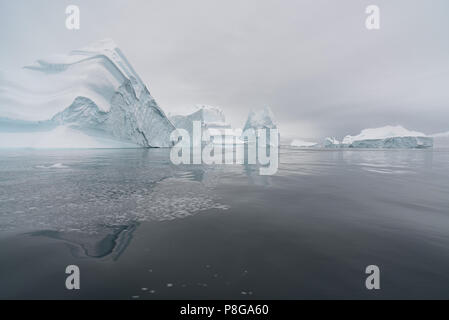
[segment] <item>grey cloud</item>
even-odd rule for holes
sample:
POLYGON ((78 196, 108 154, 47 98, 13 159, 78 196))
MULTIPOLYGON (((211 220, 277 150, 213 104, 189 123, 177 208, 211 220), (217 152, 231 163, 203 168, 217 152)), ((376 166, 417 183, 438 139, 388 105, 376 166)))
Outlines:
POLYGON ((287 136, 319 139, 327 135, 343 136, 348 133, 354 134, 366 127, 400 124, 411 129, 431 133, 449 130, 449 36, 449 3, 444 0, 425 1, 413 0, 333 1, 266 0, 228 1, 200 0, 178 1, 117 0, 113 1, 52 1, 0 0, 0 40, 4 47, 0 52, 0 69, 19 67, 48 54, 68 51, 102 38, 113 38, 120 46, 162 107, 168 112, 179 112, 194 104, 221 105, 233 126, 242 126, 249 108, 271 105, 282 131, 287 136), (81 9, 81 30, 76 32, 66 30, 64 10, 67 4, 78 4, 81 9), (364 27, 365 7, 370 4, 377 4, 381 10, 381 31, 369 31, 364 27))

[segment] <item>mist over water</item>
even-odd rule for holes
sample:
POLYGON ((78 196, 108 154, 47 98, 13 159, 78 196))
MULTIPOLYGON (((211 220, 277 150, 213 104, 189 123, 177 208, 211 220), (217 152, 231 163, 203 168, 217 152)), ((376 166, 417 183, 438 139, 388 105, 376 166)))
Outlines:
POLYGON ((5 258, 0 265, 0 298, 29 298, 204 299, 239 298, 246 299, 361 298, 449 298, 449 150, 303 150, 281 147, 278 173, 272 176, 261 176, 257 165, 172 165, 167 149, 0 151, 0 251, 5 258), (82 291, 72 292, 65 289, 65 266, 73 264, 80 266, 82 291), (373 263, 381 268, 381 290, 372 293, 365 288, 365 267, 373 263))

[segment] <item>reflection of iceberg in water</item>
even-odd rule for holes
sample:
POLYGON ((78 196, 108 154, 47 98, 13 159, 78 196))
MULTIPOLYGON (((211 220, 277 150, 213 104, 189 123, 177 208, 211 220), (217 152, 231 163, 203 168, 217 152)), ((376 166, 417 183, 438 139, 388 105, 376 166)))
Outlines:
POLYGON ((74 256, 81 257, 97 258, 112 257, 113 260, 117 260, 125 250, 129 244, 133 236, 133 232, 137 229, 139 223, 132 223, 127 226, 104 227, 99 229, 97 234, 88 234, 80 232, 66 232, 52 231, 50 230, 31 233, 32 236, 42 236, 64 241, 71 249, 74 256))
POLYGON ((214 166, 173 166, 167 158, 169 150, 160 150, 115 150, 103 151, 99 150, 79 151, 68 154, 55 152, 58 156, 37 153, 27 158, 26 162, 17 164, 12 157, 5 161, 5 165, 0 171, 0 231, 24 234, 23 233, 54 238, 65 242, 72 248, 75 254, 94 258, 111 257, 118 258, 141 221, 165 221, 188 217, 210 209, 226 210, 228 207, 222 204, 214 189, 219 181, 221 170, 214 166), (66 168, 58 170, 52 169, 48 164, 57 162, 65 164, 66 168))
POLYGON ((271 181, 271 176, 267 175, 260 175, 260 165, 253 165, 246 163, 244 165, 244 170, 251 184, 261 186, 269 186, 272 184, 271 181))

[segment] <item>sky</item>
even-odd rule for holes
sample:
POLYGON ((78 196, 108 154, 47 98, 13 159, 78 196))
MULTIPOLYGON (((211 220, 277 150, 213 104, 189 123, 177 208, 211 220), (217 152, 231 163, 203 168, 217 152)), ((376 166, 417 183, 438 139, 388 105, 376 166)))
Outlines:
POLYGON ((390 125, 399 125, 428 134, 449 131, 449 0, 395 0, 190 0, 81 0, 0 0, 0 71, 18 68, 55 53, 65 53, 104 38, 111 38, 118 44, 163 110, 172 113, 187 113, 196 104, 219 106, 224 110, 228 121, 236 128, 242 127, 250 110, 270 105, 283 138, 299 138, 317 141, 327 136, 342 137, 347 134, 358 134, 362 129, 390 125), (65 7, 72 4, 80 7, 81 29, 76 31, 65 28, 65 7), (377 5, 380 9, 380 30, 368 30, 365 26, 367 5, 377 5))

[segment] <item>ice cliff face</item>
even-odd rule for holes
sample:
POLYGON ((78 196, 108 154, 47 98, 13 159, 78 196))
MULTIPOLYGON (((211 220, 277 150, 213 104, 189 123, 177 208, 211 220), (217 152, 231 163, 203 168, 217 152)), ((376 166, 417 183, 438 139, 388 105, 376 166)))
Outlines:
POLYGON ((73 51, 67 55, 54 56, 36 63, 6 77, 0 77, 0 118, 13 120, 46 123, 46 125, 63 126, 83 132, 89 132, 90 135, 106 137, 145 147, 171 147, 170 134, 175 128, 165 115, 119 48, 110 40, 104 40, 85 48, 73 51))
MULTIPOLYGON (((201 123, 202 130, 209 136, 214 143, 227 144, 232 144, 241 142, 238 136, 234 134, 234 132, 231 127, 227 122, 223 111, 219 107, 206 106, 197 106, 198 110, 192 114, 184 116, 182 115, 176 115, 169 118, 177 129, 183 129, 190 133, 191 138, 193 134, 193 122, 197 121, 201 123)), ((192 142, 196 145, 195 141, 192 142)))
POLYGON ((327 148, 339 148, 340 146, 340 142, 334 137, 326 137, 324 141, 324 147, 327 148))
POLYGON ((386 126, 379 128, 367 129, 363 130, 359 135, 353 136, 349 135, 345 137, 341 143, 334 138, 327 138, 325 142, 325 147, 332 148, 338 147, 351 148, 429 148, 433 148, 433 138, 427 136, 421 132, 411 131, 399 126, 386 126))
POLYGON ((217 107, 206 106, 197 106, 198 110, 191 114, 187 115, 175 115, 170 117, 170 119, 176 128, 181 129, 187 130, 191 135, 193 131, 193 121, 197 121, 201 122, 203 129, 214 128, 221 129, 232 128, 226 121, 224 113, 221 109, 217 107))

